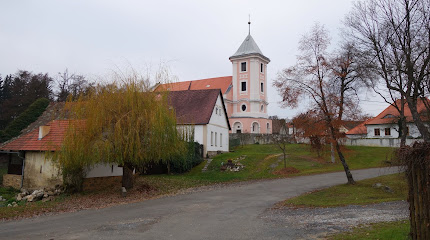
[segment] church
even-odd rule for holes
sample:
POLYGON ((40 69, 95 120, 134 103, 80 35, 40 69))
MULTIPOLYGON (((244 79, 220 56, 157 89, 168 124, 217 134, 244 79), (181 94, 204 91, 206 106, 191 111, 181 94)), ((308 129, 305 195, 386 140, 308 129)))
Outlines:
POLYGON ((230 133, 255 133, 272 134, 272 122, 268 117, 267 108, 268 104, 267 97, 267 65, 271 60, 263 54, 254 40, 250 32, 238 49, 229 59, 232 64, 232 76, 220 77, 205 79, 163 84, 159 84, 154 87, 154 91, 177 91, 192 90, 215 89, 220 89, 222 93, 228 116, 231 128, 230 133))

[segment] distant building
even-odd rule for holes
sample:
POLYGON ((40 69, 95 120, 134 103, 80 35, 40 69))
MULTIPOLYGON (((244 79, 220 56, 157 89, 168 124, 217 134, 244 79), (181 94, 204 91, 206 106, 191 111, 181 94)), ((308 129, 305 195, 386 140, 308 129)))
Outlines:
MULTIPOLYGON (((367 140, 366 143, 360 145, 370 145, 393 146, 398 145, 394 140, 401 138, 399 131, 399 113, 393 105, 389 105, 388 107, 375 117, 368 120, 345 133, 348 139, 363 139, 367 140), (390 140, 387 145, 383 140, 390 140), (371 141, 376 139, 382 140, 377 142, 371 141)), ((407 129, 404 132, 409 140, 421 138, 420 133, 414 122, 411 112, 407 103, 405 105, 405 113, 407 129)), ((419 100, 417 106, 418 111, 420 114, 422 119, 424 120, 428 119, 428 112, 423 101, 419 100)), ((400 100, 397 100, 395 104, 400 105, 400 100)), ((407 141, 411 143, 413 141, 407 141)))
POLYGON ((232 76, 205 79, 165 84, 159 84, 154 87, 154 91, 166 91, 164 90, 174 91, 210 89, 220 89, 223 95, 231 128, 231 133, 272 133, 272 122, 268 117, 267 108, 268 104, 267 97, 267 64, 271 61, 261 51, 250 34, 245 39, 238 49, 229 59, 232 64, 232 76))

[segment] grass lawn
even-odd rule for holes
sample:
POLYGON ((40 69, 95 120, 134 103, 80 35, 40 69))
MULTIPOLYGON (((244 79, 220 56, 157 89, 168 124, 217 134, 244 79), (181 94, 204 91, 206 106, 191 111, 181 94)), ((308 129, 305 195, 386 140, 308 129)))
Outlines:
POLYGON ((406 200, 408 192, 408 189, 405 177, 403 173, 398 173, 365 180, 359 181, 354 185, 343 184, 320 190, 289 199, 282 203, 285 205, 290 205, 308 207, 331 207, 349 205, 360 205, 384 202, 402 200, 406 200), (372 186, 376 183, 380 183, 384 186, 390 187, 393 191, 392 193, 383 189, 383 187, 377 188, 372 186))
MULTIPOLYGON (((274 174, 283 167, 281 152, 276 145, 262 145, 254 144, 236 148, 233 152, 225 153, 214 157, 206 172, 201 172, 206 162, 200 164, 187 173, 172 175, 152 175, 140 176, 136 178, 135 188, 129 191, 127 198, 119 198, 119 185, 102 191, 82 193, 59 198, 52 202, 40 203, 30 203, 14 208, 8 208, 0 207, 0 218, 9 218, 25 216, 47 212, 66 211, 87 208, 95 208, 143 200, 177 192, 184 189, 206 185, 252 180, 277 178, 281 177, 303 175, 337 171, 343 171, 343 167, 338 161, 334 164, 330 163, 329 154, 324 154, 322 158, 317 158, 316 154, 310 151, 309 145, 299 144, 292 144, 288 146, 287 166, 297 170, 295 174, 284 175, 274 174), (235 159, 247 155, 241 162, 245 167, 240 172, 220 171, 221 163, 226 163, 228 159, 235 159)), ((384 163, 392 152, 392 148, 368 147, 349 147, 344 151, 351 169, 357 169, 388 166, 384 163)))
POLYGON ((332 240, 353 240, 357 239, 366 240, 373 240, 377 239, 382 240, 404 240, 409 239, 409 229, 410 231, 409 221, 404 220, 406 221, 388 222, 371 224, 358 227, 349 232, 328 236, 327 239, 332 240))

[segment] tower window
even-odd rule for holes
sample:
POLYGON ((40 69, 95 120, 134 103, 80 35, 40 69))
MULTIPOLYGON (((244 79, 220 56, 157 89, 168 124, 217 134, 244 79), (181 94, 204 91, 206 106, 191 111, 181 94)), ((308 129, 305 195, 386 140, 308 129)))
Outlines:
POLYGON ((247 69, 246 62, 242 62, 241 65, 241 71, 243 72, 247 71, 247 69))
POLYGON ((247 107, 246 104, 242 104, 241 106, 241 110, 244 111, 246 111, 247 107))
POLYGON ((262 62, 260 65, 260 72, 263 73, 264 73, 264 65, 262 62))
POLYGON ((262 104, 260 109, 262 113, 264 110, 264 105, 263 106, 262 104))
POLYGON ((246 81, 242 82, 241 83, 241 91, 243 92, 247 91, 247 86, 246 81))
POLYGON ((264 83, 262 82, 261 81, 260 86, 261 93, 264 93, 264 83))

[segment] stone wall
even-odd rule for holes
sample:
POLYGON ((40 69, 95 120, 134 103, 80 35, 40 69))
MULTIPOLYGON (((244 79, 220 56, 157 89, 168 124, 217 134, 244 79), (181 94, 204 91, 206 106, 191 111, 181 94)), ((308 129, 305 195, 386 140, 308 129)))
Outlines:
POLYGON ((89 191, 100 190, 104 188, 108 188, 109 187, 118 189, 119 192, 121 185, 122 176, 112 176, 110 177, 103 177, 85 178, 83 182, 83 190, 85 191, 89 191))
POLYGON ((230 142, 237 142, 240 144, 246 145, 253 144, 270 144, 274 143, 272 138, 277 135, 275 134, 265 134, 247 133, 231 133, 229 134, 230 140, 230 142))
POLYGON ((21 187, 21 182, 22 180, 21 175, 5 174, 3 176, 3 186, 6 187, 12 187, 16 189, 20 189, 21 187))
MULTIPOLYGON (((379 138, 381 139, 374 138, 370 139, 370 138, 355 139, 351 139, 345 138, 341 140, 344 145, 353 146, 369 146, 390 147, 399 147, 400 145, 400 139, 398 138, 379 138)), ((406 145, 411 145, 415 142, 423 139, 406 139, 406 145)))

